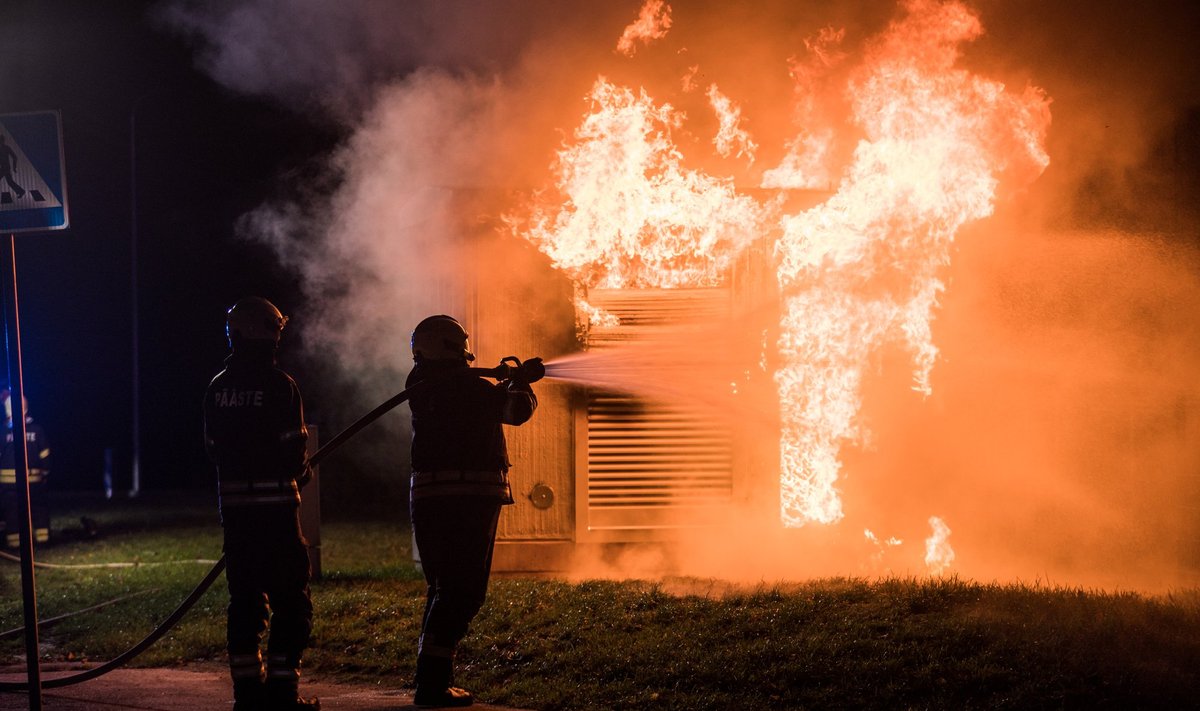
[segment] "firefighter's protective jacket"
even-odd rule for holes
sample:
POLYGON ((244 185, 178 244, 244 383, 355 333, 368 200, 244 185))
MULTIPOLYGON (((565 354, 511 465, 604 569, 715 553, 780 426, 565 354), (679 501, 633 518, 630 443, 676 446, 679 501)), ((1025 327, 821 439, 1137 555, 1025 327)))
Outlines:
POLYGON ((486 496, 513 503, 507 475, 510 465, 502 425, 519 425, 529 420, 537 406, 537 400, 529 385, 520 383, 491 383, 478 376, 456 372, 468 368, 464 361, 432 361, 416 365, 409 375, 405 387, 429 381, 414 391, 409 400, 412 417, 413 441, 411 450, 412 482, 411 496, 415 499, 427 496, 452 495, 486 496))
MULTIPOLYGON (((30 418, 26 418, 27 464, 30 484, 37 484, 48 478, 50 471, 50 448, 44 430, 30 418)), ((6 429, 6 436, 0 466, 0 485, 15 485, 17 480, 15 449, 13 445, 13 429, 6 429)))
POLYGON ((221 511, 231 507, 271 504, 299 505, 299 491, 310 475, 306 452, 307 433, 301 396, 294 379, 275 366, 273 351, 266 349, 235 350, 225 361, 226 368, 213 379, 206 392, 203 409, 207 452, 218 472, 221 511))

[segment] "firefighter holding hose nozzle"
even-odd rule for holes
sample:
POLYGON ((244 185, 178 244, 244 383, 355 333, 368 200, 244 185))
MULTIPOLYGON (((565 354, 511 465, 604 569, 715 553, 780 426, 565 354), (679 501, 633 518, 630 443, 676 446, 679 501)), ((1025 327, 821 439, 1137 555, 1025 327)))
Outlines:
POLYGON ((227 312, 226 332, 231 353, 206 391, 203 408, 206 449, 218 472, 220 509, 230 600, 227 613, 227 645, 236 711, 313 711, 321 708, 318 699, 305 700, 298 695, 299 667, 312 630, 312 607, 309 591, 310 570, 307 549, 299 524, 300 489, 311 476, 306 453, 307 431, 300 392, 292 377, 276 366, 276 354, 286 317, 267 299, 252 297, 240 300, 227 312), (265 669, 260 650, 261 636, 270 628, 265 669))
POLYGON ((424 383, 409 399, 412 418, 410 513, 415 542, 427 584, 427 596, 418 650, 414 705, 420 708, 469 706, 474 702, 470 693, 453 685, 454 651, 485 600, 500 508, 513 502, 507 475, 510 466, 502 425, 519 425, 531 419, 538 402, 529 384, 542 376, 540 359, 532 359, 527 368, 500 366, 497 384, 485 380, 469 368, 474 356, 469 349, 467 332, 457 320, 444 314, 424 318, 412 332, 411 347, 415 365, 407 378, 406 388, 424 383))

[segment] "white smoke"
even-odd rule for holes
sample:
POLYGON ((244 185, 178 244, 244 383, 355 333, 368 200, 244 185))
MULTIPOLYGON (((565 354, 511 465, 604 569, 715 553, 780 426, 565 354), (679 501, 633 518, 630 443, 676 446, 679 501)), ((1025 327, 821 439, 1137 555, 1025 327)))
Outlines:
MULTIPOLYGON (((301 110, 330 112, 335 118, 353 123, 378 100, 374 92, 425 67, 486 74, 505 70, 535 38, 543 24, 571 14, 560 3, 528 2, 518 4, 479 2, 396 2, 392 0, 353 0, 345 3, 322 0, 173 0, 156 9, 156 20, 197 40, 197 63, 219 83, 244 94, 267 97, 301 110)), ((585 22, 590 13, 578 12, 585 22)))
MULTIPOLYGON (((481 212, 476 203, 508 190, 537 184, 533 174, 551 163, 558 120, 545 107, 562 104, 575 113, 583 102, 567 78, 592 62, 571 60, 581 51, 569 40, 584 28, 599 27, 612 36, 589 51, 606 58, 625 18, 619 8, 610 21, 601 18, 612 9, 580 8, 556 2, 492 3, 290 0, 175 0, 156 7, 155 19, 196 43, 196 61, 213 78, 235 92, 268 99, 309 116, 317 125, 340 127, 345 140, 328 156, 314 156, 322 165, 316 185, 281 176, 284 197, 262 205, 240 219, 236 231, 244 239, 268 245, 298 279, 304 303, 293 315, 315 382, 305 384, 306 397, 338 430, 401 389, 411 364, 408 336, 420 317, 433 313, 468 314, 468 288, 504 265, 480 262, 468 247, 483 230, 471 218, 481 212)), ((366 489, 392 493, 406 457, 407 409, 380 420, 384 436, 358 436, 353 454, 370 468, 359 476, 385 480, 366 489)))
POLYGON ((293 205, 267 205, 243 219, 243 233, 271 244, 286 264, 301 276, 312 310, 306 337, 322 348, 330 348, 351 370, 378 364, 406 365, 408 331, 422 311, 438 307, 430 293, 431 285, 457 283, 456 272, 462 268, 460 216, 456 213, 456 194, 472 180, 481 185, 501 185, 504 178, 489 146, 504 131, 503 88, 496 82, 451 76, 436 70, 422 70, 383 90, 353 136, 333 159, 343 181, 330 204, 321 206, 331 217, 315 224, 318 235, 308 234, 312 222, 293 205))

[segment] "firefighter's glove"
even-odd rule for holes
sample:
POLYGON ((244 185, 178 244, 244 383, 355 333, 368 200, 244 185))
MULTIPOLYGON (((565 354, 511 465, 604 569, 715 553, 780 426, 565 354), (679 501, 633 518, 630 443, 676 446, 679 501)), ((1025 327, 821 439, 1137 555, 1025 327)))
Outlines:
POLYGON ((516 367, 510 381, 510 386, 517 386, 521 389, 528 389, 529 385, 542 379, 545 374, 545 367, 542 358, 538 357, 534 357, 526 360, 516 367))

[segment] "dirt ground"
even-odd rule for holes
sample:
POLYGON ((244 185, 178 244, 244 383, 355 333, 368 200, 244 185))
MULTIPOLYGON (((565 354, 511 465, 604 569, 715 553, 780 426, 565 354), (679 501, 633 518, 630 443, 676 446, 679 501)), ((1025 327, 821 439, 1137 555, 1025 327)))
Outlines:
MULTIPOLYGON (((232 709, 231 689, 227 671, 218 665, 188 665, 181 667, 145 669, 119 669, 92 680, 69 686, 42 690, 43 708, 47 711, 103 711, 107 710, 190 711, 232 709)), ((301 682, 301 696, 320 698, 322 710, 373 711, 407 711, 415 709, 410 689, 379 686, 340 684, 306 676, 301 682)), ((29 697, 23 693, 0 692, 0 710, 29 709, 29 697)), ((26 680, 22 670, 0 670, 0 681, 21 682, 26 680)), ((68 675, 70 670, 43 669, 42 674, 43 685, 47 680, 68 675)), ((510 708, 477 703, 473 708, 489 711, 518 711, 510 708)))

